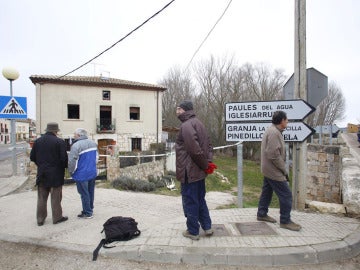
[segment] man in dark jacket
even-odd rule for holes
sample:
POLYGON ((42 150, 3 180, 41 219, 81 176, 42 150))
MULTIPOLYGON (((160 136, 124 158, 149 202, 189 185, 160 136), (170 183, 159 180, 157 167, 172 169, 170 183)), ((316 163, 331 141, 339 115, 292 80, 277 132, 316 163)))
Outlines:
POLYGON ((213 234, 211 219, 205 198, 205 179, 207 175, 205 171, 208 167, 209 162, 212 160, 212 146, 208 135, 204 125, 195 115, 193 109, 193 105, 191 101, 184 101, 176 108, 176 113, 179 119, 182 123, 176 141, 176 174, 177 180, 181 182, 181 190, 184 214, 187 219, 187 230, 183 232, 183 236, 195 240, 199 240, 199 230, 200 224, 206 235, 209 236, 213 234))
POLYGON ((38 187, 37 214, 37 222, 38 226, 42 226, 44 223, 47 216, 47 203, 48 195, 51 194, 52 219, 54 225, 68 220, 68 217, 62 215, 62 209, 61 205, 62 195, 62 187, 64 183, 64 171, 68 163, 68 159, 65 141, 57 137, 57 133, 59 128, 57 123, 48 123, 47 126, 45 135, 37 139, 34 144, 30 154, 30 160, 34 162, 37 166, 37 173, 36 184, 38 187))

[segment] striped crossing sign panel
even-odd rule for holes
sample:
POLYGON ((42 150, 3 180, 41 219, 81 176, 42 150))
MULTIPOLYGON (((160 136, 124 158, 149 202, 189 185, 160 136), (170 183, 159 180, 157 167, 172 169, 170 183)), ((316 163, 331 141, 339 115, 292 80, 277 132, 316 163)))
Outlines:
POLYGON ((27 117, 27 101, 26 97, 5 96, 0 96, 0 118, 13 119, 26 119, 27 117))

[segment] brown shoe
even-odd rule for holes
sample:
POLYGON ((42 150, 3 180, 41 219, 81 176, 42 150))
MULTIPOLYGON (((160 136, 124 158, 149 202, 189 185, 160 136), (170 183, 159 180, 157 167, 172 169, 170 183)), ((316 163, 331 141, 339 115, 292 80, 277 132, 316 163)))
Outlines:
POLYGON ((191 238, 189 239, 195 240, 199 240, 200 236, 199 238, 199 235, 194 235, 189 233, 187 229, 186 231, 185 231, 182 233, 184 237, 191 238))
POLYGON ((282 228, 294 231, 298 231, 302 228, 301 225, 295 223, 291 221, 291 222, 286 224, 282 223, 280 224, 280 228, 282 228))
POLYGON ((262 217, 261 216, 257 216, 257 220, 259 221, 263 221, 272 223, 276 223, 277 221, 273 218, 267 215, 262 217))
POLYGON ((68 220, 68 217, 67 216, 63 216, 62 218, 55 222, 52 223, 54 224, 58 224, 64 222, 68 220))

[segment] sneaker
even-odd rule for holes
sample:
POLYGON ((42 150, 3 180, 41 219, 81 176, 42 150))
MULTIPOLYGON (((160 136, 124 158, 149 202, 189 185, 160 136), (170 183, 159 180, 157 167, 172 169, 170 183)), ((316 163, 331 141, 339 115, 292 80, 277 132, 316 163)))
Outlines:
POLYGON ((286 224, 282 223, 280 224, 280 228, 282 228, 294 231, 298 231, 302 228, 301 225, 295 223, 291 221, 291 222, 286 224))
POLYGON ((257 220, 259 221, 263 221, 272 223, 276 223, 277 221, 273 218, 267 215, 262 217, 261 216, 257 216, 257 220))
POLYGON ((199 235, 194 235, 189 233, 187 229, 186 231, 185 231, 182 233, 184 237, 191 238, 189 239, 195 240, 199 240, 200 236, 199 238, 199 235))
POLYGON ((79 218, 90 219, 94 218, 93 217, 93 215, 90 215, 82 213, 78 215, 79 218))
POLYGON ((203 230, 205 231, 205 235, 208 236, 214 235, 213 234, 214 232, 212 228, 211 228, 207 230, 203 230))

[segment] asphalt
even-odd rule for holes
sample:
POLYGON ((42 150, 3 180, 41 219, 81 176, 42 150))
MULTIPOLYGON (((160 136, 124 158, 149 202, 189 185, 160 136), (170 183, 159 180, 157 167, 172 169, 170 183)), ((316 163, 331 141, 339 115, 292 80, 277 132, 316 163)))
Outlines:
MULTIPOLYGON (((49 214, 43 226, 37 226, 35 216, 37 195, 36 191, 12 193, 27 181, 25 176, 7 178, 0 178, 0 240, 15 242, 21 242, 82 252, 92 258, 92 253, 102 238, 101 232, 103 223, 112 216, 127 216, 135 218, 142 235, 129 241, 117 242, 114 248, 100 250, 98 261, 107 256, 138 261, 150 261, 166 263, 178 263, 220 265, 246 265, 269 266, 315 264, 326 262, 332 262, 360 255, 360 219, 341 216, 309 212, 292 211, 292 219, 303 226, 300 232, 293 232, 279 227, 279 209, 271 209, 269 214, 278 220, 275 224, 256 221, 256 208, 243 208, 215 209, 220 206, 236 202, 236 198, 226 193, 214 192, 206 193, 215 232, 213 236, 207 238, 202 231, 198 242, 181 236, 186 227, 180 197, 120 191, 96 187, 94 218, 85 220, 77 218, 81 208, 80 198, 74 185, 64 186, 63 193, 63 212, 70 219, 63 223, 52 225, 50 203, 48 206, 49 214)), ((360 150, 354 142, 350 133, 345 141, 349 140, 353 145, 353 152, 358 152, 360 157, 360 150)))

